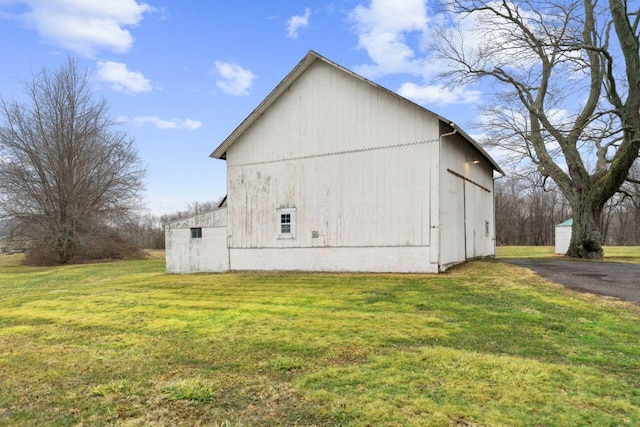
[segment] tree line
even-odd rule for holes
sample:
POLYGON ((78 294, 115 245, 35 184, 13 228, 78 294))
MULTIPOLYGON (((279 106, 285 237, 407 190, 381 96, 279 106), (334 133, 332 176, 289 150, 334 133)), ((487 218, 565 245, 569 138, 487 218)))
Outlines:
MULTIPOLYGON (((515 175, 496 179, 495 191, 496 244, 500 246, 507 245, 555 245, 555 226, 573 216, 571 206, 562 193, 553 183, 543 183, 543 179, 534 179, 530 176, 515 175)), ((628 182, 607 203, 604 207, 600 225, 604 245, 617 246, 640 245, 640 165, 637 161, 631 170, 628 182)))
POLYGON ((217 199, 203 202, 199 201, 189 202, 184 209, 176 211, 171 213, 159 215, 147 214, 141 214, 135 217, 123 226, 122 231, 130 240, 141 248, 155 250, 161 250, 165 249, 165 235, 164 226, 168 223, 177 220, 213 210, 219 206, 223 199, 222 197, 217 199))

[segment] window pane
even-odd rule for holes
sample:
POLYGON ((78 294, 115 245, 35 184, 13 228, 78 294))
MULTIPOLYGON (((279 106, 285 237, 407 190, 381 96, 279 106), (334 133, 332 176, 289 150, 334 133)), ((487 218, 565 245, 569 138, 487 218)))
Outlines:
POLYGON ((191 228, 191 238, 202 238, 202 229, 200 228, 191 228))
POLYGON ((279 210, 277 218, 279 222, 279 229, 278 229, 280 237, 285 238, 293 238, 293 234, 295 227, 294 225, 295 221, 295 212, 288 208, 286 209, 279 210))
POLYGON ((281 227, 281 231, 280 229, 281 234, 290 234, 291 232, 291 214, 286 213, 288 214, 281 214, 280 217, 281 227))

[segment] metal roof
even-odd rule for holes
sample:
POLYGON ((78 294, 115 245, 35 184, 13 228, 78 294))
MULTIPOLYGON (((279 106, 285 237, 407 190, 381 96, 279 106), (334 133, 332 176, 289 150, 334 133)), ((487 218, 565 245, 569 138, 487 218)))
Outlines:
POLYGON ((556 227, 571 227, 573 223, 573 219, 571 218, 570 218, 561 223, 556 225, 556 227))
POLYGON ((262 116, 262 115, 315 61, 321 61, 333 67, 373 86, 435 117, 447 125, 451 126, 456 129, 458 133, 480 152, 483 157, 492 165, 493 169, 503 175, 506 175, 501 168, 481 146, 463 130, 458 127, 451 121, 413 102, 386 88, 351 71, 331 61, 311 49, 305 56, 293 69, 254 110, 251 114, 244 119, 240 124, 210 155, 210 157, 221 159, 226 159, 226 152, 231 145, 257 120, 262 116))

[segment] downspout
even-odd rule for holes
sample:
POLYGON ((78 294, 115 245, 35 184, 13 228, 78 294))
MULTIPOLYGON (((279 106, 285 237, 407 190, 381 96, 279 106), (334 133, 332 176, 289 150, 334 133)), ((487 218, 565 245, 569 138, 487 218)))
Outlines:
POLYGON ((496 180, 505 177, 504 173, 503 175, 493 178, 492 200, 493 210, 493 237, 494 245, 493 243, 494 249, 494 258, 497 257, 497 224, 496 226, 497 221, 495 194, 496 184, 496 180))
POLYGON ((227 220, 226 224, 227 244, 227 272, 232 272, 231 257, 230 253, 232 242, 232 235, 229 234, 230 230, 230 226, 229 211, 230 213, 228 194, 229 196, 229 168, 226 154, 226 150, 223 155, 226 166, 226 193, 223 200, 220 204, 226 203, 226 210, 227 220))
MULTIPOLYGON (((463 232, 464 238, 464 259, 466 263, 468 259, 467 253, 468 255, 467 232, 466 199, 466 183, 463 178, 462 182, 463 186, 463 228, 464 234, 463 232)), ((474 237, 474 244, 475 242, 475 235, 474 237)), ((474 253, 475 256, 475 250, 474 253)))
MULTIPOLYGON (((457 133, 457 130, 454 123, 450 121, 449 126, 454 130, 448 133, 441 134, 439 138, 438 163, 439 172, 438 187, 439 206, 438 219, 438 271, 441 272, 442 262, 442 195, 442 166, 441 162, 442 160, 442 155, 443 137, 451 136, 457 133)), ((466 257, 466 251, 465 253, 465 259, 466 257)))

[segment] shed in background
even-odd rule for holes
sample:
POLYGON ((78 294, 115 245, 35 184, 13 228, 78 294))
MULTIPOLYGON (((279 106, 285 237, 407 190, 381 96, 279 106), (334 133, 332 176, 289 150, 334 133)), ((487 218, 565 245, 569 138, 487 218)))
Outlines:
POLYGON ((572 229, 573 219, 571 218, 555 226, 555 253, 564 255, 568 250, 570 243, 572 235, 572 229))

